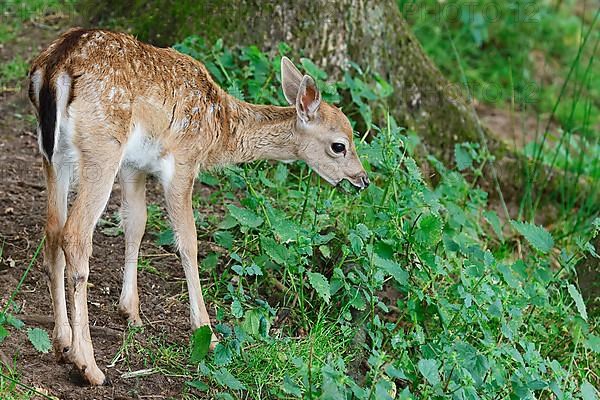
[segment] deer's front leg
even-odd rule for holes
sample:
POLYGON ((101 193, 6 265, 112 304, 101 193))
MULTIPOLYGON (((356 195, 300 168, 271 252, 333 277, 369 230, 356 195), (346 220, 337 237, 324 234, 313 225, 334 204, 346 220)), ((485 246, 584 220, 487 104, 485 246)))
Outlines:
MULTIPOLYGON (((197 252, 197 237, 192 205, 192 193, 195 176, 188 171, 176 171, 173 177, 165 186, 165 194, 168 213, 170 218, 178 245, 187 283, 190 305, 190 317, 192 330, 205 325, 210 326, 210 320, 203 297, 198 273, 197 252)), ((211 349, 217 342, 216 337, 212 334, 211 349)))

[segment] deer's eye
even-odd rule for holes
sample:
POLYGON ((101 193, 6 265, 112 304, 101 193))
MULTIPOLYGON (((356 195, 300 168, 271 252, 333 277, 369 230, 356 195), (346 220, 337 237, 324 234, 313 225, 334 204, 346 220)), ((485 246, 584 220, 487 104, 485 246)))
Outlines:
POLYGON ((346 151, 345 145, 343 143, 339 143, 335 142, 336 143, 332 143, 331 148, 333 152, 338 154, 346 151))

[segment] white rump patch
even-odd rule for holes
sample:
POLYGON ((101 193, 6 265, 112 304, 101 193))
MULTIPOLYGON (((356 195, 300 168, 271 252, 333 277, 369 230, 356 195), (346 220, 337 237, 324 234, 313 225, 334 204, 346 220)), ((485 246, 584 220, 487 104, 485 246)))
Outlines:
POLYGON ((39 68, 32 74, 31 78, 31 82, 33 87, 33 92, 34 94, 36 107, 39 107, 39 97, 41 89, 43 78, 42 72, 39 68))
POLYGON ((54 152, 57 151, 58 144, 61 140, 60 135, 61 130, 61 125, 69 125, 69 121, 66 121, 67 111, 67 105, 69 98, 72 80, 68 74, 63 72, 57 78, 55 83, 56 89, 56 108, 57 112, 55 129, 54 146, 54 152))

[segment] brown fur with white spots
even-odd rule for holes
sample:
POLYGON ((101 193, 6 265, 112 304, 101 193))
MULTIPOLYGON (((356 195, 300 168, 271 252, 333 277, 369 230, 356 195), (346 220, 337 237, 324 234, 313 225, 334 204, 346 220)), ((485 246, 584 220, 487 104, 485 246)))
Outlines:
POLYGON ((95 362, 89 328, 87 304, 87 285, 93 230, 108 200, 114 179, 118 175, 122 190, 122 216, 126 248, 123 288, 119 307, 132 324, 140 325, 136 270, 138 253, 146 222, 145 181, 147 172, 157 175, 163 183, 169 216, 175 232, 188 285, 192 329, 211 323, 203 300, 197 268, 197 242, 191 201, 193 184, 198 171, 219 165, 247 162, 258 159, 303 160, 334 186, 344 178, 361 188, 368 186, 368 179, 356 154, 349 122, 340 110, 321 101, 319 91, 311 77, 301 74, 287 58, 282 59, 282 86, 290 107, 252 105, 233 98, 216 85, 202 63, 171 49, 157 48, 140 42, 128 35, 106 31, 75 28, 63 34, 34 60, 30 72, 30 97, 40 121, 38 132, 48 190, 48 201, 44 266, 48 274, 55 321, 53 336, 55 353, 59 359, 73 363, 90 384, 106 384, 104 375, 95 362), (71 320, 69 324, 65 295, 65 268, 69 291, 71 320), (67 194, 76 183, 78 193, 67 211, 67 194))

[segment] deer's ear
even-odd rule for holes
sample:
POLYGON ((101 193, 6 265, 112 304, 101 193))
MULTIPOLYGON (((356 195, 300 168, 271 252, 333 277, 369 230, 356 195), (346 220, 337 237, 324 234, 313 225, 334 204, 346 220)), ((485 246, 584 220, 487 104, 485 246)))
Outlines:
POLYGON ((299 118, 305 123, 314 119, 321 103, 321 94, 314 81, 310 76, 304 75, 300 84, 296 101, 296 108, 299 118))
POLYGON ((301 83, 303 79, 303 76, 300 72, 295 66, 290 59, 284 56, 281 60, 281 75, 282 87, 284 95, 286 99, 290 105, 295 105, 297 100, 299 88, 301 83))

